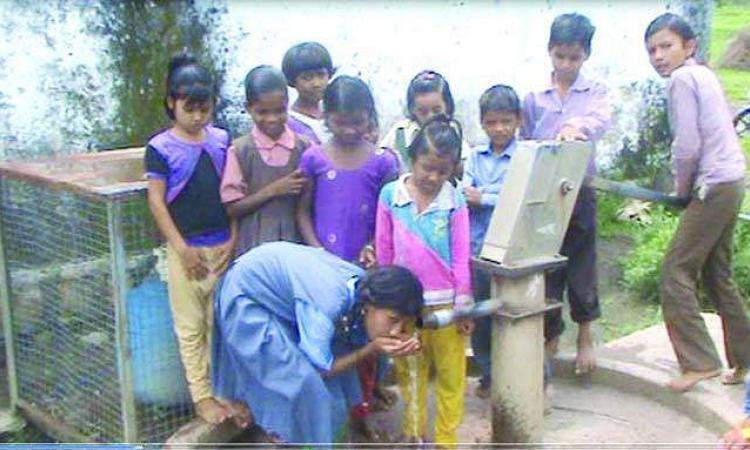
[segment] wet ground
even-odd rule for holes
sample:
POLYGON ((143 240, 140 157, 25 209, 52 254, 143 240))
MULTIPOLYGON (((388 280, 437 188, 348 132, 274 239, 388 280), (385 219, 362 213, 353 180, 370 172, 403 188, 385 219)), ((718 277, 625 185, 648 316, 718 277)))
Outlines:
MULTIPOLYGON (((583 384, 575 380, 559 378, 553 380, 548 392, 548 413, 544 419, 544 443, 571 444, 656 443, 716 443, 716 435, 691 419, 656 401, 645 397, 627 394, 606 385, 594 384, 583 384)), ((467 385, 464 420, 458 431, 459 442, 467 444, 481 444, 491 442, 491 418, 490 401, 478 398, 473 394, 478 378, 471 377, 467 385)), ((402 407, 400 403, 390 411, 375 414, 374 423, 393 437, 398 436, 402 407)), ((430 405, 431 416, 434 416, 434 398, 430 405)))

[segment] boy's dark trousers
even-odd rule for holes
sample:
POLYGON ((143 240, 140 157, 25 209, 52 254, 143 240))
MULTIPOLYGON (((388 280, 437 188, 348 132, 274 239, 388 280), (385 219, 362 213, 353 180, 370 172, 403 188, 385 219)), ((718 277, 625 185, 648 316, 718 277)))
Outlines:
MULTIPOLYGON (((572 320, 577 323, 586 323, 599 318, 601 314, 597 289, 596 252, 596 232, 597 228, 596 205, 596 196, 593 189, 583 186, 579 192, 565 237, 559 253, 569 258, 565 267, 547 273, 545 277, 546 299, 562 303, 564 290, 567 286, 572 320)), ((558 338, 564 330, 564 325, 561 308, 546 314, 544 330, 546 341, 558 338)))
MULTIPOLYGON (((471 338, 471 344, 475 362, 479 368, 482 376, 481 383, 488 386, 491 378, 491 355, 492 323, 492 316, 486 316, 475 319, 475 328, 471 338)), ((489 299, 491 294, 491 277, 490 273, 482 269, 476 267, 472 267, 472 284, 475 301, 481 301, 489 299)))
POLYGON ((706 372, 721 368, 722 363, 702 318, 697 293, 698 278, 701 278, 707 299, 712 303, 722 320, 725 350, 730 367, 748 367, 750 363, 750 325, 739 290, 732 279, 733 236, 738 214, 744 195, 744 179, 740 181, 711 185, 704 200, 694 198, 683 213, 664 260, 660 290, 664 320, 680 367, 683 371, 706 372))

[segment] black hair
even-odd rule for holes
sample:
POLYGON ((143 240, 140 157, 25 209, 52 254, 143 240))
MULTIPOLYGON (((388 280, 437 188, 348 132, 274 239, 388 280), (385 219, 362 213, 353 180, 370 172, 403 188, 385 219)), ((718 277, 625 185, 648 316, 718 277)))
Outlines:
POLYGON ((294 87, 294 83, 296 79, 302 72, 314 70, 325 69, 331 78, 335 72, 330 54, 324 46, 316 42, 304 42, 293 46, 286 51, 282 61, 282 69, 289 86, 294 87))
POLYGON ((671 13, 664 13, 653 20, 648 26, 644 35, 644 41, 647 41, 654 34, 662 30, 666 29, 675 33, 681 37, 685 41, 696 39, 696 35, 688 22, 681 16, 671 13))
POLYGON ((456 164, 461 160, 462 138, 462 130, 460 124, 455 120, 450 118, 443 114, 439 114, 429 119, 420 130, 408 148, 408 155, 411 161, 416 161, 418 156, 428 154, 431 149, 440 157, 449 157, 453 159, 456 164))
POLYGON ((181 53, 171 58, 168 67, 166 82, 166 95, 164 101, 164 105, 166 113, 170 119, 175 119, 174 112, 168 105, 168 99, 179 100, 186 100, 186 104, 201 104, 209 102, 214 102, 216 98, 216 87, 213 79, 208 70, 201 66, 196 58, 192 55, 188 53, 181 53))
POLYGON ((521 109, 520 101, 517 94, 513 88, 506 85, 498 84, 487 89, 481 96, 479 100, 480 114, 480 118, 483 118, 486 113, 491 111, 496 112, 508 112, 520 115, 521 109))
POLYGON ((591 43, 595 30, 595 28, 586 16, 576 13, 570 13, 561 15, 555 18, 551 26, 548 44, 548 51, 554 47, 560 45, 569 45, 578 44, 583 48, 587 55, 591 55, 591 43))
POLYGON ((455 109, 455 104, 447 80, 440 74, 431 70, 425 70, 418 73, 410 82, 407 91, 407 116, 416 122, 416 118, 413 111, 415 106, 415 99, 418 94, 422 94, 436 92, 440 93, 446 106, 446 113, 448 117, 453 117, 455 109))
POLYGON ((267 65, 261 65, 252 69, 247 73, 244 83, 246 99, 247 104, 249 105, 259 100, 262 95, 272 92, 279 91, 283 92, 285 96, 288 95, 286 81, 281 71, 273 66, 267 65))
POLYGON ((403 316, 419 316, 424 303, 423 294, 423 287, 420 281, 410 270, 398 265, 389 265, 370 269, 359 282, 357 287, 358 297, 362 304, 368 304, 376 307, 393 309, 403 316))
POLYGON ((323 108, 326 113, 351 113, 359 111, 366 111, 374 124, 378 125, 378 118, 372 93, 366 83, 360 79, 352 76, 341 75, 337 77, 326 87, 323 98, 323 108))

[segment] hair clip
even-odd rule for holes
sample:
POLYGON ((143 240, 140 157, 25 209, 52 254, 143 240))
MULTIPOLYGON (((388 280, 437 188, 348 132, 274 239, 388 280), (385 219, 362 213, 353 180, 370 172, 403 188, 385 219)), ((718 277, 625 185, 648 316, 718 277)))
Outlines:
POLYGON ((433 71, 429 70, 428 70, 421 72, 417 77, 418 79, 423 80, 433 80, 437 78, 437 74, 433 71))

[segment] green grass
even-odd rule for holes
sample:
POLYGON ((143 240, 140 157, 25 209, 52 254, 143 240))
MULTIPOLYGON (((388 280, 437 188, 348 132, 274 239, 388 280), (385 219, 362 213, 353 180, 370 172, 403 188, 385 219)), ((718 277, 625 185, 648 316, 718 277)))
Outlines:
MULTIPOLYGON (((712 32, 710 52, 711 65, 716 68, 720 58, 726 49, 729 42, 738 31, 750 25, 750 0, 723 1, 715 10, 712 26, 712 32)), ((717 73, 723 84, 729 100, 734 106, 738 107, 748 103, 748 90, 750 90, 750 71, 730 69, 718 69, 717 73)))
POLYGON ((716 71, 721 81, 728 99, 734 108, 738 109, 743 106, 750 103, 750 71, 734 69, 727 69, 719 68, 716 71))

